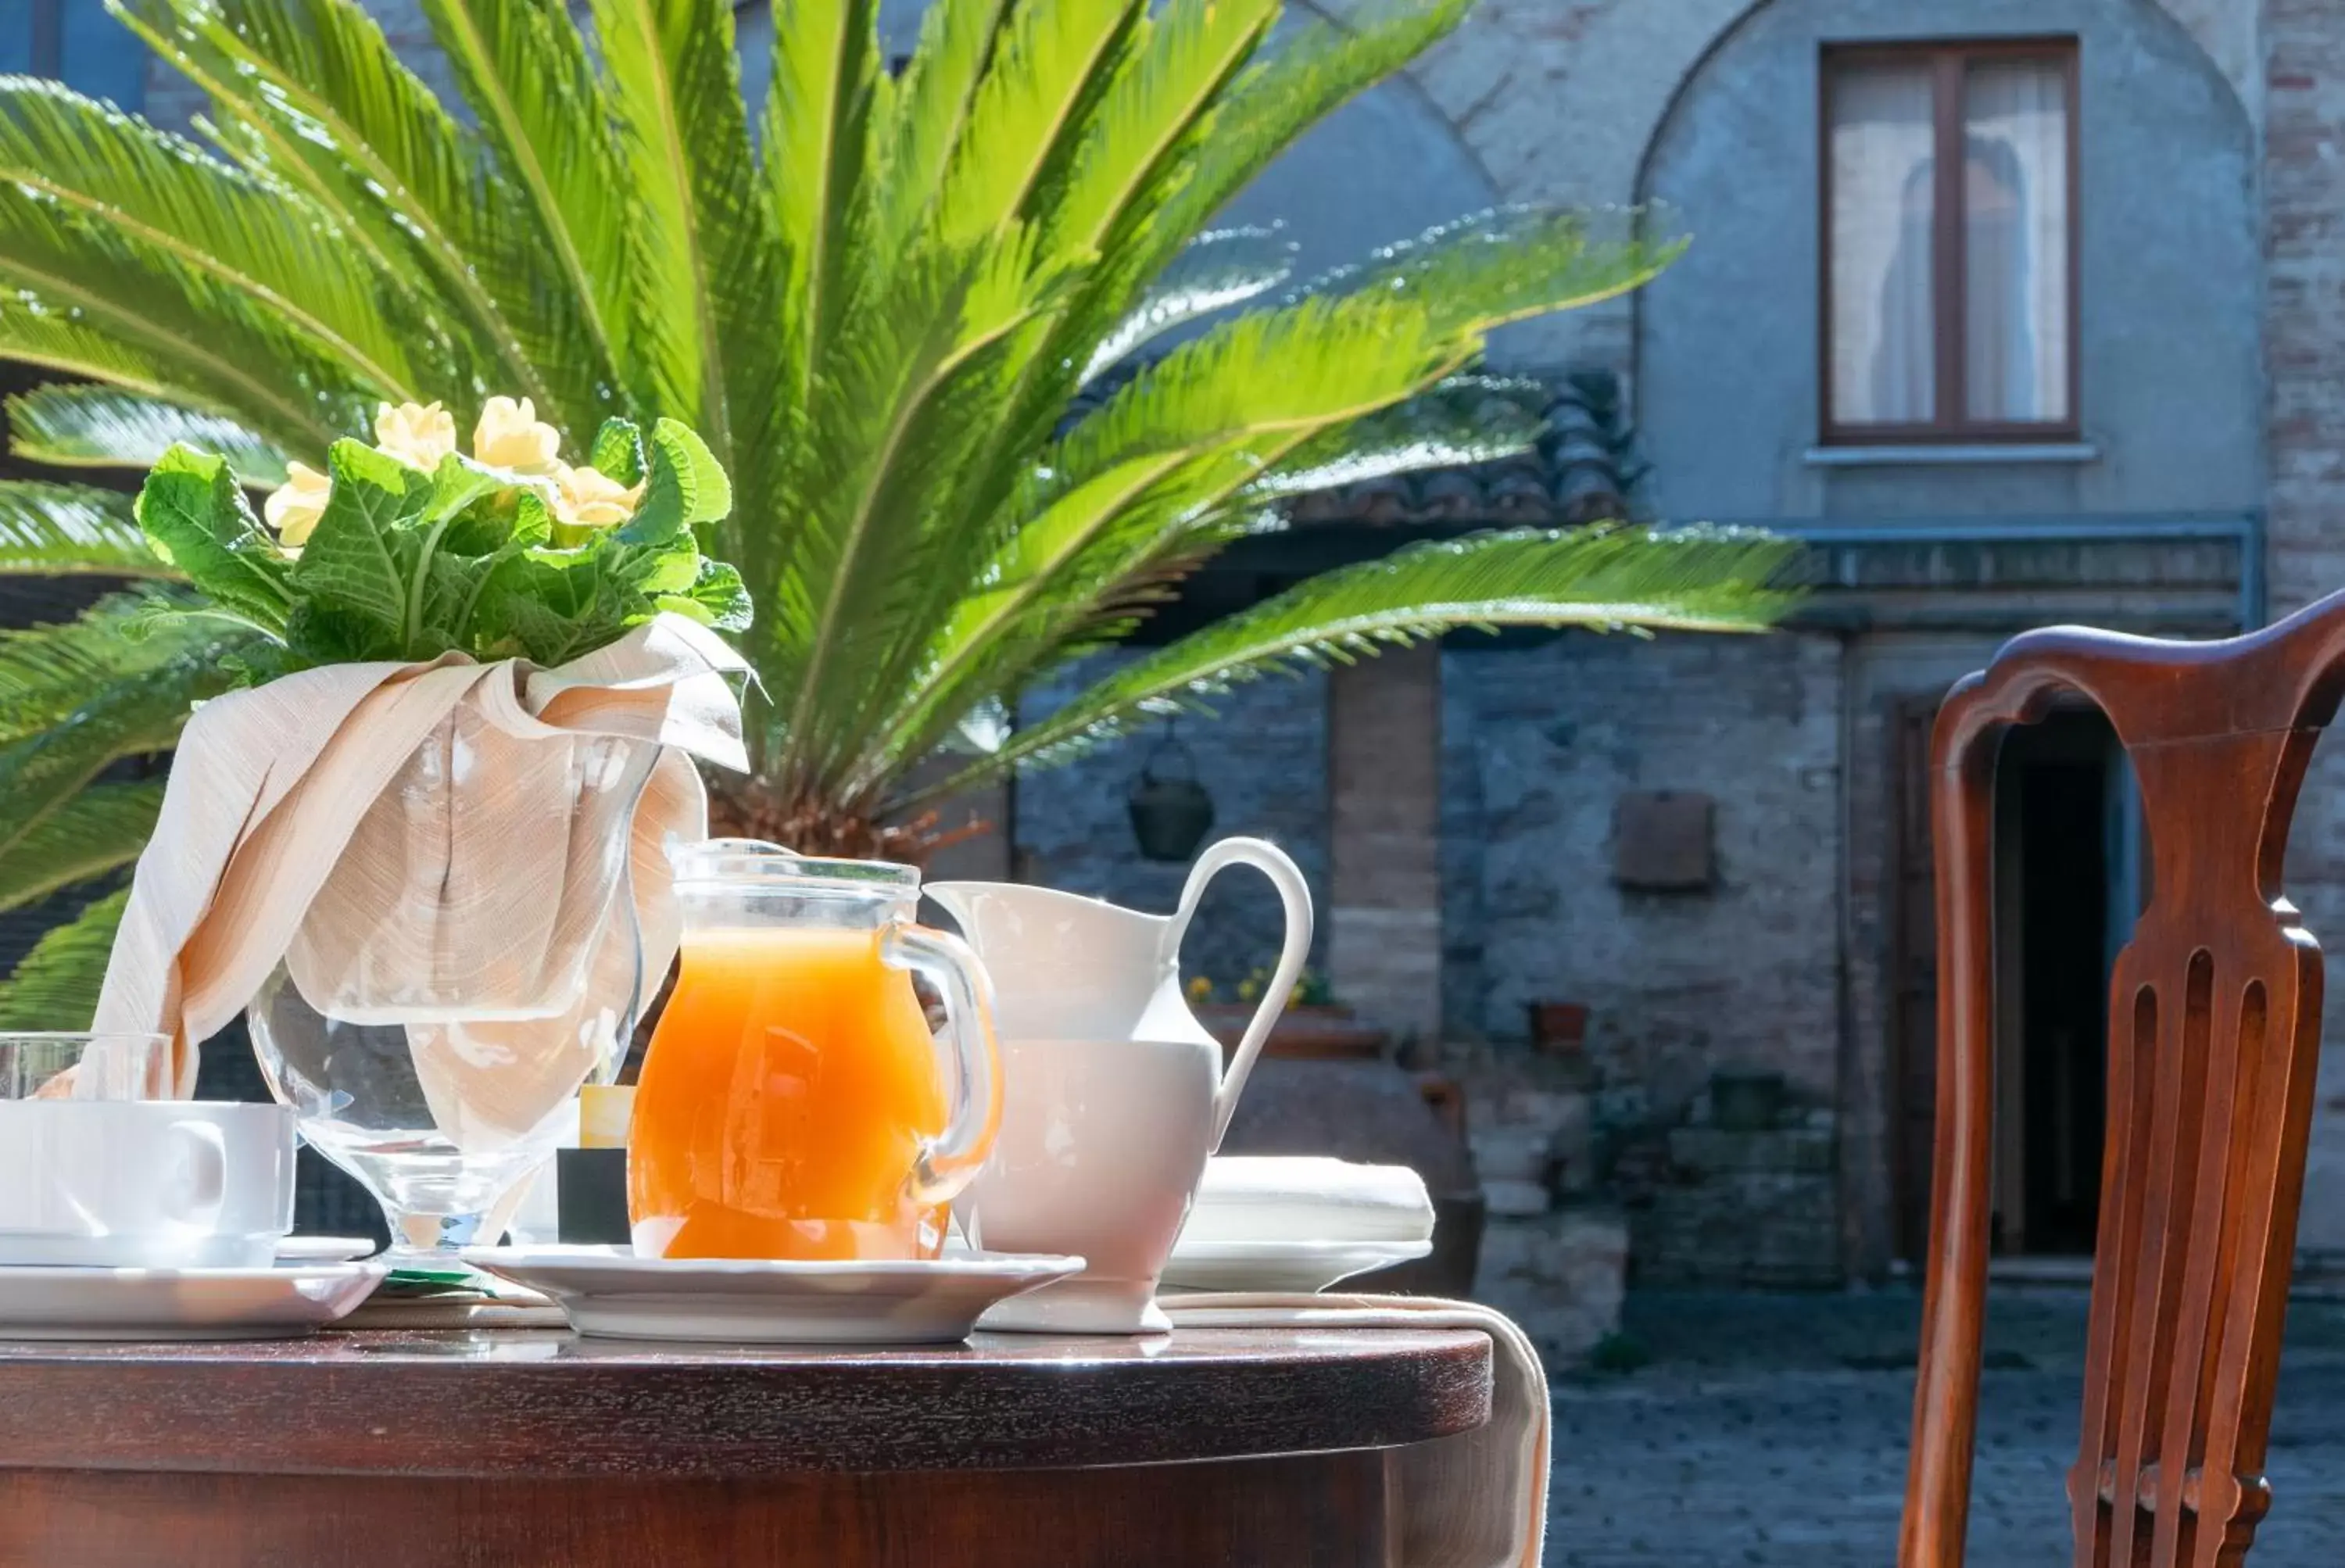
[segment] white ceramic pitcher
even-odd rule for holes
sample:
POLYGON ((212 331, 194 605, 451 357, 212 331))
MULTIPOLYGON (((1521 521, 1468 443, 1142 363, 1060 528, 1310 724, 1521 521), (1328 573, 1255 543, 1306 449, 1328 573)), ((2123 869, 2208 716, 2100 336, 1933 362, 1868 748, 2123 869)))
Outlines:
POLYGON ((1153 1293, 1210 1155, 1218 1146, 1252 1067, 1298 978, 1313 936, 1309 889, 1291 859, 1264 840, 1232 838, 1213 845, 1195 860, 1174 914, 1160 917, 1051 889, 1012 884, 944 881, 925 889, 959 923, 994 981, 996 1027, 1003 1066, 1003 1123, 986 1167, 956 1208, 976 1246, 1015 1252, 1057 1252, 1087 1259, 1082 1274, 1000 1305, 980 1322, 988 1329, 1125 1333, 1167 1329, 1153 1293), (1270 878, 1283 903, 1286 931, 1274 975, 1225 1071, 1218 1041, 1193 1017, 1181 991, 1178 950, 1207 884, 1223 868, 1250 865, 1270 878))
POLYGON ((1217 1147, 1251 1069, 1301 974, 1313 936, 1313 907, 1307 884, 1294 862, 1275 845, 1259 839, 1230 838, 1212 845, 1194 860, 1174 913, 1158 917, 1081 895, 1022 884, 948 881, 927 884, 922 891, 952 915, 994 979, 997 1036, 1010 1040, 1153 1040, 1219 1044, 1193 1014, 1183 993, 1178 962, 1181 944, 1208 883, 1229 866, 1250 865, 1268 877, 1281 899, 1286 926, 1281 953, 1257 1010, 1221 1077, 1213 1099, 1213 1144, 1217 1147))

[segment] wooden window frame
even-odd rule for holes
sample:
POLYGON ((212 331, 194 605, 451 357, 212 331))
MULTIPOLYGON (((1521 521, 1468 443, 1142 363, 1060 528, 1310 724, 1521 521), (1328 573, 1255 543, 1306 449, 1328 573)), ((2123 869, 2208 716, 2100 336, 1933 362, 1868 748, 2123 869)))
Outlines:
POLYGON ((2074 35, 1825 45, 1821 52, 1817 94, 1819 206, 1819 424, 1822 443, 1827 446, 2039 444, 2081 440, 2081 207, 2079 46, 2074 35), (1964 138, 1964 80, 1969 66, 1985 60, 2032 60, 2059 64, 2065 77, 2067 139, 2067 416, 2056 422, 1981 422, 1967 418, 1965 206, 1967 164, 1944 154, 1964 138), (1933 239, 1934 418, 1929 422, 1840 424, 1833 415, 1833 211, 1832 96, 1838 69, 1853 65, 1925 64, 1933 66, 1934 188, 1933 239))

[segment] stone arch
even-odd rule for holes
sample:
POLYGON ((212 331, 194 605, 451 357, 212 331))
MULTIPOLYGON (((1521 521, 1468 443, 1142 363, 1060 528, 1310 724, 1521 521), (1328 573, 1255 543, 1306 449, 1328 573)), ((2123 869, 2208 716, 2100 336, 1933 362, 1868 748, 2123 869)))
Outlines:
POLYGON ((1795 517, 1853 508, 1868 514, 2225 512, 2254 508, 2262 492, 2260 233, 2255 199, 2259 155, 2250 107, 2195 33, 2157 0, 1941 0, 1918 29, 1908 0, 1768 0, 1744 6, 1673 93, 1639 159, 1634 195, 1670 201, 1697 237, 1689 258, 1634 300, 1629 359, 1660 505, 1681 514, 1795 517), (2084 433, 2098 460, 2059 467, 1896 475, 1822 469, 1805 456, 1816 437, 1819 239, 1814 113, 1819 40, 2066 34, 2082 39, 2080 256, 2084 433), (1737 391, 1731 401, 1715 390, 1722 369, 1737 391))
MULTIPOLYGON (((2205 69, 2226 85, 2231 100, 2249 127, 2259 122, 2261 74, 2249 12, 2218 0, 2101 0, 2102 4, 2137 11, 2163 20, 2190 39, 2205 69), (2237 25, 2244 16, 2250 25, 2237 25)), ((1693 90, 1714 59, 1730 47, 1734 38, 1761 15, 1784 0, 1734 0, 1742 7, 1733 19, 1706 40, 1677 79, 1647 127, 1637 163, 1630 199, 1639 203, 1647 199, 1653 155, 1689 93, 1693 90)), ((1938 26, 1916 31, 1914 36, 1966 33, 1971 28, 1938 26)))

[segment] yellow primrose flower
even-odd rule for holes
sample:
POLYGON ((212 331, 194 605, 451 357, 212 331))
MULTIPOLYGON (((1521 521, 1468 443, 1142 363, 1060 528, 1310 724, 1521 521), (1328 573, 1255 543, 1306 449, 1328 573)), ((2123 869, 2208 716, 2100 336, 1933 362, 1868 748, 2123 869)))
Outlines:
POLYGON ((269 494, 264 502, 264 517, 270 527, 276 531, 282 545, 299 547, 310 535, 327 504, 330 494, 330 476, 298 462, 288 462, 286 483, 269 494))
POLYGON ((550 474, 557 465, 560 433, 555 428, 536 419, 533 401, 499 395, 489 398, 482 408, 472 436, 472 457, 482 464, 528 475, 550 474))
POLYGON ((456 443, 452 416, 436 401, 425 406, 409 402, 395 407, 386 402, 378 404, 374 424, 377 449, 411 467, 428 473, 436 469, 442 459, 454 452, 456 443))
POLYGON ((1186 993, 1191 1002, 1200 1004, 1209 1003, 1212 999, 1214 985, 1209 977, 1200 975, 1191 979, 1186 984, 1186 993))
POLYGON ((632 488, 624 486, 591 466, 574 467, 557 463, 553 472, 556 491, 553 508, 559 520, 569 525, 594 528, 606 527, 627 522, 641 501, 645 487, 640 483, 632 488))

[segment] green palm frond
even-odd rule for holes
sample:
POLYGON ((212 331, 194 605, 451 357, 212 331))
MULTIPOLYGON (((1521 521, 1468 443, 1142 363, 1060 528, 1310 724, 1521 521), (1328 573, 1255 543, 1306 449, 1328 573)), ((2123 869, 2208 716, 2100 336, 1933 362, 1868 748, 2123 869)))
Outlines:
POLYGON ((487 183, 472 140, 424 84, 407 68, 356 0, 112 0, 116 11, 153 47, 204 88, 239 134, 222 137, 224 148, 258 172, 306 192, 350 236, 361 239, 386 276, 401 281, 410 299, 441 302, 432 321, 470 361, 474 375, 489 368, 500 389, 525 394, 563 421, 589 425, 596 411, 577 404, 589 389, 555 386, 533 351, 559 364, 564 349, 559 320, 542 314, 555 297, 541 288, 515 226, 503 220, 511 193, 487 183))
POLYGON ((253 486, 272 486, 283 483, 286 457, 280 449, 229 419, 101 385, 50 385, 8 398, 6 407, 11 452, 19 458, 55 466, 147 469, 176 443, 226 455, 240 479, 253 486))
POLYGON ((1141 299, 1094 349, 1081 377, 1087 382, 1149 341, 1187 323, 1261 295, 1284 282, 1292 273, 1295 245, 1273 229, 1248 228, 1209 232, 1190 242, 1150 286, 1141 299))
POLYGON ((1362 295, 1242 316, 1150 366, 1049 453, 1016 504, 1022 519, 954 603, 929 646, 929 663, 908 698, 913 725, 924 731, 974 683, 997 688, 1008 644, 1023 651, 1006 656, 1021 669, 1065 627, 1091 615, 1089 590, 1123 577, 1162 546, 1164 531, 1200 513, 1198 496, 1236 488, 1260 473, 1256 442, 1292 443, 1301 435, 1356 420, 1401 399, 1438 373, 1448 350, 1429 338, 1424 315, 1405 302, 1362 295))
POLYGON ((92 1019, 117 932, 129 896, 127 887, 93 901, 73 921, 46 932, 0 988, 0 1030, 76 1030, 87 1028, 92 1019))
POLYGON ((1200 148, 1186 182, 1164 213, 1161 228, 1168 237, 1196 232, 1311 127, 1370 87, 1397 73, 1459 25, 1477 0, 1386 0, 1380 9, 1337 24, 1314 19, 1276 42, 1233 86, 1216 108, 1211 138, 1200 148))
MULTIPOLYGON (((629 357, 634 300, 627 266, 627 191, 608 112, 584 41, 563 8, 533 0, 425 0, 424 10, 509 188, 523 198, 508 217, 530 248, 542 247, 563 287, 541 307, 542 331, 574 333, 576 344, 561 379, 565 386, 615 389, 629 357)), ((614 400, 608 392, 585 396, 583 407, 614 410, 614 400)))
POLYGON ((47 311, 143 352, 169 386, 185 390, 185 401, 235 410, 272 438, 289 445, 322 449, 362 400, 362 387, 283 317, 164 250, 122 233, 86 223, 44 195, 0 184, 0 275, 47 311))
MULTIPOLYGON (((801 402, 812 395, 814 374, 829 356, 847 308, 849 270, 858 243, 881 218, 869 209, 882 79, 877 28, 877 0, 814 0, 793 13, 794 26, 776 30, 772 87, 764 128, 765 169, 789 272, 783 296, 784 386, 801 402)), ((945 53, 917 74, 904 136, 907 157, 933 162, 947 127, 958 124, 958 101, 975 81, 975 53, 994 22, 975 5, 936 6, 929 20, 932 33, 960 20, 959 30, 933 43, 945 53)), ((917 209, 893 214, 892 241, 899 243, 919 220, 917 209)), ((933 192, 898 187, 903 204, 927 203, 933 192)), ((894 260, 892 248, 882 252, 883 265, 894 260)))
MULTIPOLYGON (((871 192, 878 209, 875 252, 882 261, 898 257, 910 236, 935 209, 949 159, 959 146, 998 41, 1010 16, 1013 0, 960 0, 928 6, 918 46, 903 74, 884 141, 888 178, 871 192)), ((805 118, 777 104, 771 107, 766 147, 774 148, 778 137, 802 137, 838 116, 817 112, 805 118)), ((777 191, 777 205, 787 205, 791 188, 805 189, 805 157, 778 160, 769 151, 767 169, 788 186, 777 191)), ((836 80, 863 82, 860 62, 848 60, 836 80)), ((801 51, 797 37, 786 40, 777 35, 777 50, 801 51)), ((807 36, 817 44, 832 36, 827 28, 816 28, 807 36)), ((859 46, 855 40, 841 36, 841 46, 859 46)))
POLYGON ((592 10, 638 207, 632 227, 641 247, 636 281, 644 399, 695 428, 746 492, 765 484, 763 442, 736 442, 734 423, 768 409, 778 396, 768 343, 780 320, 777 225, 757 173, 740 89, 732 8, 724 0, 593 0, 592 10))
POLYGON ((1035 274, 1023 246, 929 254, 919 288, 891 294, 894 310, 852 316, 821 408, 782 492, 797 530, 770 630, 781 640, 777 661, 787 676, 774 689, 796 691, 787 721, 788 767, 802 778, 818 775, 833 762, 919 618, 917 602, 953 579, 935 551, 949 541, 918 526, 926 516, 968 516, 968 492, 980 470, 974 459, 995 429, 1001 388, 1024 330, 1047 308, 1056 290, 1051 274, 1035 274))
POLYGON ((89 486, 30 481, 0 482, 0 575, 92 575, 131 577, 173 577, 178 575, 153 551, 133 516, 130 495, 89 486))
POLYGON ((133 864, 142 850, 160 809, 164 787, 160 780, 95 784, 71 798, 0 850, 0 910, 13 909, 46 898, 51 893, 133 864))
POLYGON ((948 173, 939 215, 941 236, 949 244, 964 245, 1003 234, 1049 208, 1076 162, 1092 117, 1145 15, 1145 0, 1090 0, 1084 5, 1018 5, 981 83, 948 173))
POLYGON ((97 690, 162 667, 200 647, 212 657, 235 651, 217 626, 195 618, 157 616, 157 610, 192 606, 194 598, 183 591, 152 590, 110 595, 70 622, 0 632, 0 742, 13 742, 66 721, 97 690))
POLYGON ((125 674, 96 690, 55 726, 0 747, 0 858, 6 855, 87 788, 103 769, 120 759, 162 752, 172 747, 194 704, 227 690, 234 678, 211 648, 183 650, 155 667, 125 674))
POLYGON ((352 377, 394 401, 412 397, 418 383, 407 359, 409 344, 384 314, 378 283, 313 209, 203 152, 192 144, 46 80, 0 79, 0 178, 47 198, 86 221, 166 256, 286 321, 352 377))
POLYGON ((1684 239, 1667 233, 1662 215, 1650 209, 1615 210, 1594 218, 1577 212, 1518 207, 1496 209, 1458 220, 1379 252, 1365 267, 1345 270, 1306 287, 1304 296, 1340 290, 1381 297, 1403 294, 1421 301, 1438 332, 1478 334, 1530 316, 1584 307, 1630 291, 1654 278, 1684 250, 1684 239))
POLYGON ((1280 9, 1281 0, 1218 0, 1213 5, 1172 7, 1142 25, 1142 42, 1126 60, 1046 220, 1052 246, 1063 255, 1100 250, 1118 233, 1154 214, 1186 170, 1182 158, 1210 123, 1215 102, 1261 44, 1280 9))
POLYGON ((1547 428, 1531 400, 1545 396, 1537 383, 1508 382, 1480 376, 1457 376, 1412 398, 1297 445, 1277 466, 1244 486, 1242 498, 1259 503, 1436 467, 1464 466, 1497 461, 1533 451, 1547 428))
POLYGON ((1066 759, 1154 717, 1203 706, 1214 694, 1285 666, 1352 660, 1458 627, 1524 626, 1712 632, 1752 632, 1767 628, 1792 599, 1778 584, 1797 545, 1751 530, 1514 531, 1411 546, 1384 559, 1331 572, 1119 668, 961 773, 907 798, 907 807, 981 783, 1015 765, 1047 765, 1066 759))

